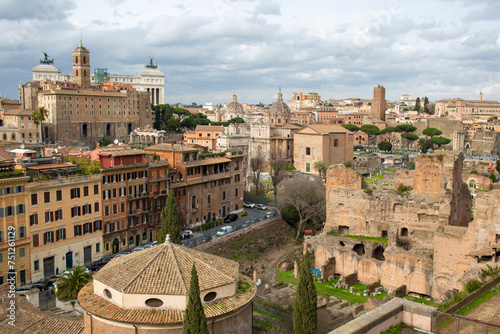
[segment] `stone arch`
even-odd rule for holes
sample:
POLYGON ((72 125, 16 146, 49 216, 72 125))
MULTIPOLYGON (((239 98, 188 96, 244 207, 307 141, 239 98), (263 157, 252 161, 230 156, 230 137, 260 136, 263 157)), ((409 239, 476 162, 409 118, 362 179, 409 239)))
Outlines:
POLYGON ((357 269, 357 261, 356 257, 349 252, 342 252, 337 256, 336 257, 336 263, 335 272, 336 274, 347 275, 354 273, 357 269))
POLYGON ((88 135, 88 126, 85 122, 83 125, 82 123, 82 137, 87 137, 88 135))
POLYGON ((362 282, 371 284, 372 283, 379 281, 379 275, 378 266, 376 262, 372 259, 368 258, 364 258, 359 261, 358 268, 358 280, 362 282))
POLYGON ((360 244, 356 244, 353 248, 353 251, 356 253, 361 256, 361 255, 365 254, 365 248, 363 244, 362 243, 358 243, 360 244))
POLYGON ((372 258, 376 259, 380 261, 385 261, 385 256, 383 255, 384 251, 384 248, 380 245, 373 250, 372 254, 372 258))
POLYGON ((446 299, 450 296, 447 296, 448 292, 452 290, 451 285, 451 281, 448 277, 444 276, 439 276, 435 278, 434 283, 432 289, 432 294, 433 298, 439 299, 441 300, 446 299))
POLYGON ((422 273, 420 272, 414 271, 408 276, 406 285, 407 287, 407 292, 413 292, 429 296, 431 295, 430 287, 428 278, 422 273))
POLYGON ((400 236, 403 237, 408 237, 408 229, 404 227, 402 229, 401 227, 400 236))

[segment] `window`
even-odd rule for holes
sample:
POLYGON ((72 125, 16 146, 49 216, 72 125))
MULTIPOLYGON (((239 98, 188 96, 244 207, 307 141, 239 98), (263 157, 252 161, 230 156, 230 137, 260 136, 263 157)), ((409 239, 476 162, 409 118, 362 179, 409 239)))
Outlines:
POLYGON ((134 243, 134 239, 135 238, 131 237, 129 239, 129 244, 133 244, 134 243))
POLYGON ((310 163, 306 163, 306 172, 310 172, 310 163))
POLYGON ((94 195, 100 194, 99 193, 99 185, 95 184, 97 185, 94 185, 94 195))
POLYGON ((38 271, 40 270, 39 261, 40 260, 36 260, 35 262, 34 260, 34 271, 38 271))
POLYGON ((80 197, 80 188, 72 188, 71 191, 71 199, 78 198, 80 197))
POLYGON ((110 215, 109 214, 109 206, 105 206, 104 209, 105 209, 104 214, 106 216, 110 215))
POLYGON ((113 206, 113 214, 117 214, 118 212, 117 206, 115 203, 113 206))
POLYGON ((94 221, 93 226, 94 224, 94 231, 101 231, 102 229, 102 221, 100 220, 96 220, 98 221, 94 221))
POLYGON ((236 188, 235 191, 235 197, 239 196, 238 195, 238 188, 236 188))
POLYGON ((37 205, 38 203, 38 201, 37 194, 31 194, 31 205, 37 205))
POLYGON ((19 204, 18 206, 17 204, 16 210, 16 214, 21 214, 25 213, 25 205, 23 204, 19 204))
POLYGON ((334 146, 337 147, 338 145, 338 139, 334 139, 334 146))
POLYGON ((46 212, 45 213, 45 223, 49 223, 53 221, 54 219, 54 217, 53 212, 49 211, 48 211, 46 212))
POLYGON ((24 257, 25 255, 25 248, 23 247, 19 249, 19 257, 24 257))
POLYGON ((109 233, 110 231, 110 225, 108 222, 105 226, 105 233, 109 233))
POLYGON ((0 243, 4 242, 4 232, 2 231, 0 231, 0 243))
POLYGON ((19 226, 19 239, 25 238, 26 236, 26 228, 25 226, 21 226, 20 228, 19 226))
POLYGON ((65 228, 61 228, 56 231, 56 241, 61 240, 65 240, 66 238, 66 233, 65 228))
POLYGON ((56 193, 56 201, 62 201, 62 190, 57 190, 56 193))
POLYGON ((311 155, 311 151, 310 147, 306 147, 306 155, 311 155))
POLYGON ((82 234, 82 230, 81 225, 75 225, 74 228, 74 235, 75 237, 83 235, 82 234))
POLYGON ((96 245, 95 250, 96 248, 95 252, 98 253, 100 252, 100 243, 96 243, 96 245))
POLYGON ((92 233, 92 223, 85 223, 83 226, 83 233, 85 234, 92 233))
POLYGON ((116 222, 113 222, 113 227, 114 231, 120 230, 119 229, 118 221, 114 221, 116 222))
POLYGON ((121 212, 125 212, 125 203, 121 203, 121 212))
POLYGON ((94 212, 99 212, 99 208, 100 210, 99 206, 99 202, 95 202, 94 205, 94 212))
POLYGON ((33 240, 32 243, 33 247, 38 247, 39 245, 39 235, 37 234, 35 235, 33 235, 32 240, 33 240))
POLYGON ((5 190, 5 194, 7 195, 9 194, 13 194, 14 192, 13 187, 6 187, 5 190))
POLYGON ((56 221, 64 219, 63 218, 63 213, 61 208, 55 211, 55 219, 56 221))
POLYGON ((50 203, 50 192, 44 192, 44 203, 50 203))
POLYGON ((45 232, 44 235, 44 244, 52 243, 54 240, 54 232, 52 231, 48 231, 50 232, 45 232))
POLYGON ((77 216, 81 216, 81 208, 80 206, 76 206, 72 208, 71 211, 72 212, 71 215, 73 217, 77 216))
POLYGON ((91 205, 89 204, 84 205, 82 207, 83 215, 90 214, 91 214, 91 205))
POLYGON ((30 226, 37 225, 38 225, 38 213, 33 213, 35 214, 30 215, 30 226))
POLYGON ((223 200, 227 199, 226 198, 226 193, 227 192, 223 191, 223 200))
POLYGON ((84 196, 85 197, 89 196, 89 188, 88 186, 84 186, 83 190, 84 196))
POLYGON ((24 192, 24 185, 20 185, 16 186, 16 193, 20 193, 24 192))

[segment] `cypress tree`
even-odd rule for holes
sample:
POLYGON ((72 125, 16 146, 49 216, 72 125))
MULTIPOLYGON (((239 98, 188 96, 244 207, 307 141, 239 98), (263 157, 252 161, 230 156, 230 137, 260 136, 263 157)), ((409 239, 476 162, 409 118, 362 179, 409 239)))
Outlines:
POLYGON ((171 188, 168 195, 166 204, 162 212, 162 219, 161 228, 157 236, 157 240, 159 244, 162 244, 165 240, 167 234, 171 235, 170 236, 171 243, 181 244, 179 221, 177 211, 175 205, 175 201, 174 192, 172 188, 171 188))
POLYGON ((313 282, 312 271, 309 254, 308 250, 305 255, 304 260, 300 269, 299 280, 293 312, 293 334, 308 334, 317 333, 317 296, 316 289, 313 282))
POLYGON ((193 264, 191 275, 188 303, 184 315, 183 334, 209 334, 207 323, 205 316, 204 309, 201 302, 200 295, 200 291, 198 277, 196 269, 194 263, 193 264))

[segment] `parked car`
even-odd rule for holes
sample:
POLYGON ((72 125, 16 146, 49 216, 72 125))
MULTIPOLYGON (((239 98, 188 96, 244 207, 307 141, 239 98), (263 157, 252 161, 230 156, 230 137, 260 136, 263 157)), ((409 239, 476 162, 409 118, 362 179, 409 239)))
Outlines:
POLYGON ((46 282, 38 282, 33 284, 33 288, 37 288, 41 291, 45 291, 49 289, 50 287, 50 285, 46 282))
POLYGON ((184 240, 191 238, 193 236, 193 232, 190 230, 186 230, 181 232, 181 239, 184 240))
POLYGON ((253 203, 247 202, 243 202, 243 206, 246 208, 255 208, 255 204, 253 203))
POLYGON ((21 295, 26 295, 24 294, 33 288, 33 285, 26 285, 24 286, 18 287, 15 291, 16 294, 21 295))
POLYGON ((263 211, 267 210, 267 206, 266 206, 262 204, 258 204, 257 203, 256 208, 260 210, 265 210, 263 211))
POLYGON ((144 247, 140 246, 137 246, 139 247, 134 247, 136 248, 132 249, 131 253, 132 253, 144 250, 144 247))
POLYGON ((151 243, 147 244, 142 247, 145 249, 152 248, 154 245, 151 243))
POLYGON ((216 235, 220 237, 221 236, 228 234, 234 231, 233 227, 231 226, 225 226, 218 230, 216 234, 216 235))
POLYGON ((266 213, 267 218, 270 218, 278 215, 278 213, 276 209, 272 209, 266 213))
POLYGON ((236 214, 230 214, 224 218, 224 223, 229 223, 237 220, 238 219, 238 215, 236 214))

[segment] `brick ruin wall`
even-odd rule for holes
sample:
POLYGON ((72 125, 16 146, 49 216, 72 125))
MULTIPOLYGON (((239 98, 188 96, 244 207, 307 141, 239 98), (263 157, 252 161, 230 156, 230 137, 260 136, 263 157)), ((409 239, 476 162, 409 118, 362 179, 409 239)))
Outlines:
MULTIPOLYGON (((336 274, 348 275, 357 272, 359 281, 369 284, 379 281, 382 286, 391 289, 406 285, 408 291, 431 296, 439 300, 444 299, 448 290, 460 289, 464 280, 476 276, 481 265, 477 259, 466 254, 486 246, 500 238, 500 191, 478 194, 475 201, 475 220, 471 222, 472 198, 461 177, 463 156, 418 156, 413 191, 400 195, 392 189, 375 189, 371 192, 363 190, 364 182, 353 170, 340 165, 332 166, 327 173, 327 218, 323 235, 307 238, 308 246, 314 250, 314 267, 321 268, 328 261, 334 264, 336 274), (388 244, 344 237, 348 234, 375 237, 388 236, 388 244), (327 236, 327 231, 341 234, 327 236)), ((410 175, 402 175, 406 184, 410 175)))

